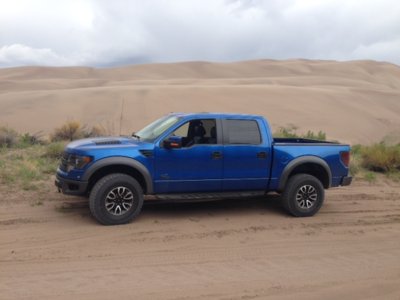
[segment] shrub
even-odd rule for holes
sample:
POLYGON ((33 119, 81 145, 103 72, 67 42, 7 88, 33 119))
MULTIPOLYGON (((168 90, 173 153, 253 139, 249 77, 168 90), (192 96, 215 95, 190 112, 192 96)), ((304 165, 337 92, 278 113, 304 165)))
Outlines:
POLYGON ((304 138, 308 139, 321 140, 325 141, 326 139, 326 133, 322 131, 317 132, 319 133, 313 133, 315 132, 309 130, 306 134, 297 134, 296 129, 297 131, 297 127, 293 125, 289 125, 288 127, 279 127, 278 131, 276 131, 273 135, 274 137, 289 138, 304 138))
POLYGON ((10 128, 6 127, 0 127, 0 147, 10 147, 14 146, 17 142, 18 137, 18 133, 14 130, 10 128))
POLYGON ((22 146, 27 146, 43 144, 44 143, 42 139, 42 133, 40 132, 32 134, 28 133, 26 133, 24 134, 19 137, 19 144, 22 146))
POLYGON ((64 151, 65 145, 64 143, 60 142, 53 142, 46 146, 44 157, 47 157, 53 159, 60 159, 64 151))
POLYGON ((350 170, 350 174, 353 176, 357 175, 360 171, 361 170, 359 161, 353 156, 350 161, 349 170, 350 170))
POLYGON ((25 147, 20 147, 8 148, 4 151, 0 153, 0 183, 7 184, 13 186, 17 186, 25 190, 33 190, 42 188, 43 181, 47 179, 54 174, 59 163, 58 159, 63 150, 64 146, 62 143, 55 143, 48 145, 33 145, 25 147))
POLYGON ((96 137, 107 136, 106 131, 104 127, 99 125, 95 125, 89 130, 85 130, 84 135, 84 137, 88 138, 89 137, 96 137))
POLYGON ((279 127, 277 131, 273 133, 274 138, 275 137, 288 138, 296 138, 300 137, 295 133, 295 131, 297 128, 297 127, 293 125, 289 125, 288 127, 279 127))
POLYGON ((105 128, 99 125, 96 125, 88 129, 84 126, 81 126, 80 122, 76 121, 68 121, 60 127, 55 129, 51 135, 51 141, 55 142, 60 141, 70 141, 82 138, 94 137, 107 136, 105 128))
POLYGON ((55 173, 59 164, 59 157, 53 157, 43 156, 37 158, 37 165, 39 169, 42 174, 46 174, 51 175, 55 173))
POLYGON ((350 174, 354 176, 360 172, 362 168, 361 167, 361 162, 362 158, 361 157, 361 153, 363 146, 359 145, 361 144, 351 145, 351 150, 350 169, 350 174))
POLYGON ((318 133, 315 133, 309 130, 306 134, 301 137, 303 137, 309 139, 319 140, 324 141, 326 140, 326 133, 322 132, 323 131, 318 131, 318 133))
POLYGON ((51 135, 51 141, 55 142, 58 141, 63 141, 68 140, 70 141, 84 137, 84 134, 83 129, 79 121, 67 121, 67 122, 62 125, 62 126, 55 129, 51 135))
POLYGON ((400 144, 391 146, 387 145, 384 143, 380 143, 367 147, 362 147, 361 150, 362 166, 367 169, 372 171, 381 172, 385 172, 400 171, 400 144))
POLYGON ((359 156, 361 153, 363 146, 359 144, 355 144, 357 145, 352 145, 351 148, 351 155, 354 156, 359 156))

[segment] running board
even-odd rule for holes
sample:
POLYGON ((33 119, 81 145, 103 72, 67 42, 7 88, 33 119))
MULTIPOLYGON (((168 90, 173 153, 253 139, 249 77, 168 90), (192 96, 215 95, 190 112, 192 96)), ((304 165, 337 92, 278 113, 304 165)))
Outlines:
POLYGON ((195 201, 220 199, 231 198, 241 198, 250 197, 265 196, 267 192, 263 191, 247 191, 243 192, 232 192, 210 193, 190 193, 168 194, 158 194, 149 196, 146 200, 169 200, 167 201, 175 200, 179 201, 180 200, 195 200, 195 201))

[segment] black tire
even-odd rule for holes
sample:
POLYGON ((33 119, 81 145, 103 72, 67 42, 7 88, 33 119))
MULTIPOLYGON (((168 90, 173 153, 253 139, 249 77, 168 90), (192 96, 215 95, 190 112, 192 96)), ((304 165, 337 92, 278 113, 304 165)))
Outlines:
POLYGON ((100 223, 104 225, 115 225, 128 223, 138 216, 143 206, 143 192, 139 183, 132 177, 125 174, 114 173, 106 176, 100 179, 94 186, 90 193, 89 202, 90 210, 94 218, 100 223))
POLYGON ((282 205, 288 212, 294 216, 299 217, 307 217, 315 215, 321 207, 324 201, 324 188, 321 182, 315 177, 311 175, 305 174, 298 174, 289 178, 284 191, 282 194, 282 205))

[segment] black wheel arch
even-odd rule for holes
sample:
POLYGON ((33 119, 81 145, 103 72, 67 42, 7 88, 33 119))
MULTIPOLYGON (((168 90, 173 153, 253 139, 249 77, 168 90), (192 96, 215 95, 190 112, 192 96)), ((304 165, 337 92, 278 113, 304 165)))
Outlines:
POLYGON ((125 157, 111 157, 109 158, 105 158, 97 161, 86 170, 81 180, 88 182, 87 193, 89 193, 97 181, 107 175, 114 173, 121 173, 126 174, 131 176, 137 180, 141 186, 145 194, 153 194, 153 184, 151 175, 147 168, 143 164, 138 161, 131 158, 125 157))
POLYGON ((286 184, 289 178, 294 175, 303 173, 304 174, 308 174, 313 176, 320 180, 324 188, 327 189, 331 186, 332 178, 332 174, 329 165, 321 158, 314 156, 303 156, 295 159, 289 162, 282 172, 279 182, 278 191, 281 192, 285 189, 286 184))

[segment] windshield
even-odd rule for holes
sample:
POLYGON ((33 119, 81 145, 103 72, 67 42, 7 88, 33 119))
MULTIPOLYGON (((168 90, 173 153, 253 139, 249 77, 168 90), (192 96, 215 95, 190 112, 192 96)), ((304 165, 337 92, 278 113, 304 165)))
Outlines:
POLYGON ((180 120, 180 118, 176 116, 166 116, 162 118, 155 121, 144 128, 137 132, 134 136, 138 137, 140 140, 148 142, 152 142, 156 139, 164 132, 169 128, 180 120))

